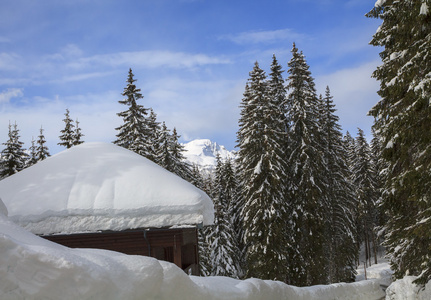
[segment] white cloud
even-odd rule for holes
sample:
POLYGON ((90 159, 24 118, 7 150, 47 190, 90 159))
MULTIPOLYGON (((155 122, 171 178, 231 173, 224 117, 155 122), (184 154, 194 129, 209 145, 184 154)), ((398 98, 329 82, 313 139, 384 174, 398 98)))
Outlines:
POLYGON ((214 141, 216 141, 230 147, 235 141, 235 133, 237 129, 237 123, 239 116, 239 106, 244 88, 244 84, 243 80, 235 81, 223 80, 197 81, 192 81, 178 77, 172 77, 148 83, 149 91, 146 87, 144 90, 144 106, 152 107, 157 114, 159 121, 166 121, 167 126, 171 129, 175 126, 181 135, 183 141, 187 141, 198 138, 206 138, 223 137, 214 141))
POLYGON ((234 35, 226 35, 221 37, 221 39, 226 39, 238 44, 250 44, 267 43, 271 43, 278 42, 282 40, 297 40, 304 39, 305 35, 298 33, 291 29, 287 28, 288 29, 282 29, 266 31, 252 31, 244 32, 234 35))
POLYGON ((358 127, 362 128, 368 135, 374 118, 367 116, 368 111, 380 100, 377 94, 379 87, 378 81, 371 77, 372 73, 380 63, 380 61, 371 61, 354 68, 344 69, 316 78, 316 85, 319 93, 324 94, 326 86, 329 86, 335 102, 337 111, 336 113, 340 118, 340 123, 344 130, 348 130, 353 135, 355 135, 358 127))
POLYGON ((25 94, 23 94, 23 89, 17 88, 10 88, 0 93, 0 103, 9 103, 9 102, 12 98, 21 97, 25 94))
POLYGON ((20 56, 14 53, 8 53, 2 52, 4 53, 0 53, 0 71, 4 71, 17 70, 21 64, 21 60, 20 56))
POLYGON ((222 64, 231 63, 227 58, 213 57, 203 54, 193 54, 180 52, 162 51, 138 51, 136 52, 123 52, 107 54, 97 55, 71 61, 68 65, 73 68, 84 68, 95 64, 100 65, 104 65, 113 67, 120 66, 134 66, 148 68, 166 67, 173 68, 191 68, 205 65, 222 64))
POLYGON ((32 138, 36 139, 39 134, 39 128, 43 125, 44 133, 51 155, 65 149, 58 145, 60 132, 64 127, 64 114, 67 107, 70 111, 70 117, 74 120, 78 119, 84 136, 83 141, 103 141, 110 142, 115 139, 115 127, 121 125, 121 119, 115 114, 122 109, 118 103, 121 96, 117 91, 108 91, 100 94, 80 94, 64 97, 56 95, 51 98, 37 97, 30 99, 31 104, 24 106, 15 106, 9 105, 2 111, 0 123, 0 143, 4 142, 7 138, 9 121, 16 122, 20 131, 21 141, 25 143, 24 147, 28 149, 32 138))

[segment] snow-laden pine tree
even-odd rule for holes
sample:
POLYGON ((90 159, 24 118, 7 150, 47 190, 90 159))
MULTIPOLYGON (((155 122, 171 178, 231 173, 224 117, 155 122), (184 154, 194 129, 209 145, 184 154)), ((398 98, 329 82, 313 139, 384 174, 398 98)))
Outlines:
POLYGON ((27 161, 25 163, 25 168, 29 167, 37 163, 38 162, 37 157, 37 153, 36 151, 37 147, 36 147, 34 138, 32 138, 31 143, 31 145, 28 150, 30 150, 27 152, 29 152, 27 161))
POLYGON ((431 280, 431 239, 429 233, 431 229, 431 152, 430 146, 431 136, 430 126, 431 120, 431 6, 430 0, 407 0, 402 1, 386 0, 376 2, 375 7, 368 13, 368 17, 381 18, 383 22, 373 37, 371 45, 382 46, 381 58, 383 63, 372 75, 381 82, 378 93, 381 99, 369 112, 375 117, 374 127, 383 147, 383 155, 388 165, 385 178, 383 194, 383 208, 387 214, 387 219, 385 243, 395 278, 401 278, 408 274, 420 276, 415 282, 423 284, 431 280))
POLYGON ((355 140, 348 131, 347 131, 344 137, 343 138, 344 146, 347 152, 347 155, 346 162, 348 165, 350 170, 352 170, 353 166, 353 162, 355 155, 355 140))
POLYGON ((328 254, 329 260, 328 271, 329 283, 354 281, 356 273, 356 262, 358 258, 358 251, 357 243, 355 239, 356 235, 355 213, 356 205, 355 196, 352 185, 350 180, 351 174, 347 161, 347 151, 344 143, 338 116, 335 115, 336 109, 329 88, 327 86, 323 100, 322 126, 325 144, 324 155, 327 173, 326 177, 328 186, 327 193, 330 206, 328 209, 330 216, 327 221, 327 232, 328 254))
POLYGON ((146 157, 150 156, 149 144, 150 130, 147 123, 146 116, 148 113, 146 108, 142 105, 138 104, 138 101, 143 98, 142 94, 140 92, 141 90, 136 87, 135 83, 134 74, 132 73, 132 69, 129 69, 127 84, 122 94, 125 98, 119 102, 127 107, 127 110, 126 110, 116 114, 122 118, 124 123, 115 129, 119 132, 116 136, 118 138, 113 143, 120 146, 135 152, 136 153, 146 157))
POLYGON ((237 243, 235 231, 233 225, 233 219, 231 203, 235 200, 231 198, 234 196, 232 187, 228 186, 225 164, 221 161, 220 156, 217 156, 217 163, 215 173, 214 194, 215 216, 214 223, 211 227, 211 238, 210 252, 211 272, 211 276, 225 276, 235 278, 240 278, 241 274, 239 256, 240 252, 237 243))
POLYGON ((28 158, 28 155, 23 148, 24 143, 20 141, 19 131, 16 123, 13 125, 9 124, 9 130, 8 135, 9 139, 4 143, 5 147, 1 152, 2 161, 1 162, 0 178, 4 178, 14 174, 20 171, 25 168, 25 163, 28 158))
POLYGON ((246 248, 244 242, 244 228, 241 216, 244 206, 244 202, 242 197, 240 181, 239 182, 237 169, 234 163, 231 159, 227 159, 224 163, 223 170, 223 176, 226 186, 226 196, 229 200, 229 208, 228 212, 232 217, 232 226, 235 236, 234 235, 235 242, 238 248, 238 252, 235 258, 237 260, 236 264, 238 267, 238 274, 239 278, 243 278, 246 274, 246 248))
POLYGON ((81 129, 79 126, 79 122, 77 118, 75 124, 76 124, 73 137, 73 145, 78 145, 84 143, 84 141, 82 141, 82 136, 83 138, 84 134, 82 134, 81 129))
POLYGON ((157 139, 157 146, 158 144, 156 155, 156 160, 159 165, 168 170, 172 168, 173 162, 173 160, 170 153, 170 132, 165 123, 166 122, 163 122, 159 133, 157 139))
POLYGON ((150 143, 148 143, 149 149, 149 153, 147 158, 157 163, 158 163, 157 158, 157 153, 159 145, 158 144, 158 136, 160 135, 161 127, 160 122, 157 121, 157 116, 153 109, 151 107, 150 109, 150 114, 147 120, 148 127, 150 131, 150 134, 149 139, 150 143))
POLYGON ((70 117, 69 112, 70 114, 69 109, 66 109, 65 118, 63 121, 65 123, 65 127, 61 130, 61 134, 59 138, 61 142, 58 143, 58 145, 66 147, 67 149, 71 148, 74 144, 75 140, 75 134, 74 130, 75 124, 74 126, 73 121, 70 117))
MULTIPOLYGON (((375 183, 377 196, 376 205, 376 224, 377 228, 375 230, 377 235, 376 239, 379 248, 382 243, 382 239, 384 236, 384 231, 385 225, 387 221, 387 217, 382 207, 383 203, 382 195, 383 187, 383 182, 385 182, 385 178, 387 169, 387 164, 386 160, 382 157, 382 147, 381 140, 375 132, 374 128, 372 128, 372 135, 373 137, 370 144, 371 148, 372 165, 374 170, 375 176, 375 183)), ((378 264, 375 258, 374 263, 378 264)))
MULTIPOLYGON (((285 82, 282 76, 283 72, 281 65, 278 62, 274 54, 273 59, 271 65, 271 73, 269 74, 268 85, 268 96, 273 104, 278 108, 276 112, 277 114, 276 119, 281 119, 284 123, 284 131, 287 132, 288 130, 288 126, 287 115, 289 110, 288 103, 286 97, 286 93, 285 82)), ((283 122, 282 124, 280 120, 280 124, 277 125, 281 131, 283 122)), ((285 148, 287 145, 287 134, 284 139, 286 142, 285 148)))
POLYGON ((288 245, 289 251, 289 283, 294 285, 301 286, 324 283, 328 281, 327 277, 321 269, 327 267, 326 238, 327 210, 330 206, 326 195, 327 187, 325 176, 326 172, 326 166, 323 154, 323 139, 319 124, 319 114, 321 106, 317 96, 314 81, 304 56, 302 52, 299 52, 294 43, 292 51, 292 58, 288 64, 288 91, 289 121, 290 126, 289 138, 288 162, 289 166, 288 181, 289 217, 289 232, 291 236, 291 240, 288 245))
POLYGON ((377 217, 377 212, 378 188, 376 184, 376 176, 372 158, 371 149, 365 137, 363 130, 358 129, 358 134, 356 140, 356 154, 353 163, 353 184, 355 188, 355 192, 357 199, 357 229, 359 233, 360 242, 362 242, 365 248, 366 259, 371 266, 371 259, 373 252, 376 257, 377 243, 375 230, 377 225, 376 221, 377 217))
MULTIPOLYGON (((210 260, 211 255, 212 233, 211 235, 212 230, 211 226, 204 226, 198 230, 199 255, 199 262, 200 272, 202 276, 209 276, 212 271, 211 258, 210 260)), ((213 181, 214 181, 211 173, 201 177, 202 181, 198 181, 201 185, 199 188, 203 190, 211 199, 215 198, 214 194, 213 181)))
POLYGON ((267 279, 287 281, 287 258, 285 181, 284 183, 286 168, 283 147, 285 140, 285 123, 279 108, 269 96, 269 91, 267 79, 265 73, 256 62, 249 78, 241 105, 241 116, 239 122, 239 129, 237 133, 238 150, 238 164, 241 176, 244 204, 243 212, 244 238, 247 249, 247 263, 248 271, 247 276, 267 279))
POLYGON ((169 138, 169 150, 171 157, 171 164, 168 170, 176 174, 187 181, 191 181, 191 166, 186 162, 184 154, 184 146, 179 143, 179 139, 181 136, 177 134, 176 128, 174 128, 170 137, 169 138))
POLYGON ((36 151, 36 157, 37 161, 40 161, 45 159, 50 156, 49 150, 47 146, 45 145, 46 143, 45 137, 43 133, 44 129, 43 131, 42 125, 40 129, 40 134, 38 137, 36 151))

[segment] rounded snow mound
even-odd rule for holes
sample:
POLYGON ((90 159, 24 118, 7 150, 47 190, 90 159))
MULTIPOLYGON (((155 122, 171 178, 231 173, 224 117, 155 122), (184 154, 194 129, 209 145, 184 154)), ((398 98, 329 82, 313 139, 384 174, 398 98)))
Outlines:
POLYGON ((109 143, 84 143, 57 154, 1 181, 0 182, 0 194, 9 212, 9 218, 36 234, 69 233, 102 230, 120 230, 144 227, 161 227, 182 225, 209 224, 213 222, 214 210, 212 201, 205 193, 184 180, 147 159, 133 152, 109 143))

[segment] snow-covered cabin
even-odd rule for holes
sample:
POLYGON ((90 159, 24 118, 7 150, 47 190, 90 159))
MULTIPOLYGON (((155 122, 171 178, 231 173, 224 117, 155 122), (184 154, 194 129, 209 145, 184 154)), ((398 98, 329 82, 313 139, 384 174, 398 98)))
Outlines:
POLYGON ((145 255, 172 262, 192 274, 198 274, 197 227, 212 224, 214 216, 213 202, 205 193, 184 180, 145 158, 121 147, 106 143, 85 143, 59 153, 24 170, 0 181, 0 197, 5 204, 9 213, 9 218, 26 229, 45 238, 72 248, 96 248, 112 250, 128 254, 145 255))

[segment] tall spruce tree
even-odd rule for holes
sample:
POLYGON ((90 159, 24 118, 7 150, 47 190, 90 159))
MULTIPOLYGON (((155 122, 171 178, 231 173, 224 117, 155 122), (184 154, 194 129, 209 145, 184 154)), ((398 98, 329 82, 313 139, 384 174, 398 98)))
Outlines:
POLYGON ((431 108, 430 104, 431 90, 431 20, 430 1, 410 0, 399 1, 388 0, 377 2, 375 7, 367 14, 368 17, 381 18, 383 22, 373 37, 371 45, 384 47, 380 55, 383 62, 372 75, 380 81, 380 89, 378 93, 381 99, 369 112, 375 117, 374 127, 383 147, 383 155, 388 164, 384 184, 382 208, 387 212, 387 219, 385 243, 395 278, 401 278, 408 274, 419 276, 415 283, 424 284, 431 279, 431 258, 430 254, 431 242, 430 234, 431 230, 431 181, 431 150, 429 146, 431 141, 431 132, 428 127, 431 122, 431 108))
POLYGON ((61 142, 58 143, 58 145, 66 147, 67 149, 71 148, 74 144, 75 140, 75 134, 74 130, 75 124, 74 126, 73 121, 70 117, 69 112, 70 114, 69 109, 66 109, 65 118, 63 121, 65 123, 65 127, 61 130, 61 134, 59 138, 61 142))
POLYGON ((371 149, 365 137, 363 130, 358 129, 358 134, 356 140, 356 152, 353 163, 353 183, 356 189, 355 193, 357 198, 357 223, 360 241, 364 244, 365 248, 366 259, 371 266, 372 251, 376 257, 376 246, 377 248, 375 229, 376 225, 377 210, 376 205, 378 198, 378 190, 376 184, 376 176, 374 167, 372 163, 372 158, 371 149))
POLYGON ((171 157, 171 166, 167 169, 176 174, 185 180, 190 181, 192 176, 191 173, 191 166, 185 161, 185 157, 183 153, 185 153, 184 146, 179 143, 179 139, 181 136, 177 134, 176 128, 174 128, 170 137, 169 138, 169 150, 171 157))
MULTIPOLYGON (((212 238, 212 226, 205 226, 198 230, 198 240, 200 248, 199 255, 199 263, 201 275, 205 276, 209 276, 212 271, 211 256, 211 247, 213 239, 212 238)), ((215 192, 212 175, 211 173, 202 177, 201 186, 200 188, 212 199, 216 198, 215 197, 215 192)))
POLYGON ((356 273, 356 263, 359 252, 355 238, 356 234, 355 213, 356 208, 353 187, 350 180, 351 174, 347 161, 347 151, 342 138, 341 127, 338 122, 339 118, 335 114, 336 110, 329 88, 327 86, 323 100, 322 128, 325 139, 324 157, 327 168, 327 172, 326 176, 328 188, 327 192, 330 206, 328 210, 330 213, 330 218, 328 218, 327 231, 328 254, 329 260, 328 272, 329 282, 344 282, 354 281, 356 273))
POLYGON ((322 134, 319 128, 319 116, 320 106, 315 87, 314 80, 302 52, 299 52, 294 43, 292 51, 292 58, 288 64, 288 85, 289 121, 290 125, 288 158, 289 168, 288 198, 290 202, 289 209, 289 230, 292 235, 289 245, 289 283, 298 286, 326 283, 328 280, 326 275, 322 274, 321 269, 327 267, 326 239, 327 209, 330 205, 326 194, 327 188, 325 177, 326 167, 323 155, 322 134))
POLYGON ((246 276, 285 281, 287 280, 286 225, 286 214, 285 185, 283 180, 286 169, 282 145, 285 138, 284 119, 280 119, 280 109, 268 95, 268 85, 265 73, 256 62, 249 78, 241 105, 241 114, 237 139, 239 149, 238 154, 243 192, 244 206, 243 211, 244 239, 247 249, 247 260, 248 272, 246 276))
POLYGON ((159 145, 158 142, 158 137, 160 133, 161 129, 160 121, 159 123, 157 120, 157 116, 153 109, 151 107, 150 109, 150 114, 148 118, 147 119, 147 123, 150 131, 150 135, 149 139, 150 143, 148 143, 149 149, 149 153, 147 158, 157 163, 159 163, 157 159, 157 154, 159 145))
POLYGON ((158 146, 156 154, 156 159, 158 164, 164 168, 168 170, 172 169, 173 163, 173 158, 171 157, 170 148, 170 132, 165 123, 166 122, 163 122, 159 133, 157 139, 157 144, 158 146))
POLYGON ((124 124, 115 129, 118 131, 117 138, 113 143, 135 152, 143 156, 148 157, 152 155, 148 145, 150 134, 150 130, 147 123, 146 116, 148 113, 146 108, 142 105, 138 104, 138 100, 144 98, 140 92, 141 90, 136 87, 135 83, 134 74, 132 73, 132 69, 129 69, 127 84, 122 94, 125 98, 118 103, 128 106, 126 110, 116 114, 123 119, 124 124))
POLYGON ((232 187, 228 185, 228 181, 226 164, 221 161, 220 156, 217 156, 217 163, 215 173, 214 199, 215 209, 215 215, 214 224, 211 228, 211 237, 210 256, 212 268, 211 275, 216 276, 226 276, 234 278, 238 278, 241 276, 239 254, 239 250, 233 225, 232 205, 234 201, 233 196, 234 196, 232 187))
POLYGON ((235 258, 237 260, 236 264, 238 267, 238 274, 239 278, 243 278, 246 274, 246 248, 244 242, 244 228, 241 216, 244 207, 244 203, 241 192, 241 187, 240 182, 238 178, 238 173, 237 168, 234 163, 231 159, 228 159, 224 162, 223 175, 226 186, 226 196, 229 200, 229 213, 232 217, 232 221, 231 225, 235 234, 234 239, 236 240, 236 244, 238 248, 238 252, 235 258))
POLYGON ((5 147, 1 152, 2 161, 0 173, 0 178, 4 178, 14 174, 20 171, 25 168, 25 163, 28 157, 23 146, 24 143, 20 141, 19 131, 16 123, 13 125, 9 124, 9 130, 8 135, 9 139, 4 143, 5 147))

